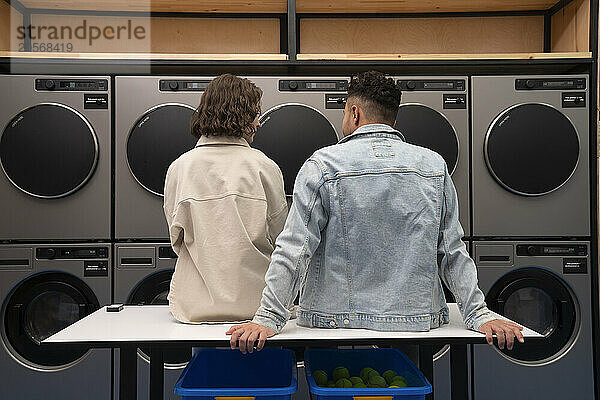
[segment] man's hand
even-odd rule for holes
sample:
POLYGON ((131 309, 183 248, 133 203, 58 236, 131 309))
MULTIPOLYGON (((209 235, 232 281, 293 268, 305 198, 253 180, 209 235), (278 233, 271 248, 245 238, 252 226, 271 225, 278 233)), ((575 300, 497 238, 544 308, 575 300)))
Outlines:
POLYGON ((239 340, 239 350, 245 355, 247 350, 251 354, 254 349, 254 343, 258 340, 256 348, 258 352, 263 349, 266 339, 275 335, 275 331, 267 327, 251 322, 232 326, 226 333, 227 335, 231 335, 230 344, 232 350, 237 348, 238 342, 239 340))
POLYGON ((523 327, 512 322, 500 319, 496 319, 483 324, 479 329, 479 332, 485 333, 487 342, 489 345, 493 345, 493 334, 496 334, 498 342, 498 347, 503 350, 506 342, 507 350, 512 350, 515 336, 522 344, 524 340, 522 333, 523 327))

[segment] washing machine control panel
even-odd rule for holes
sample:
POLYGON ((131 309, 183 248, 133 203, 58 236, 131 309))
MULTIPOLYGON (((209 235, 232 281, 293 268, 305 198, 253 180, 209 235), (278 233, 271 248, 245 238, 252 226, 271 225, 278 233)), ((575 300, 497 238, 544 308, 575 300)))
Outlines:
POLYGON ((181 91, 188 92, 201 91, 205 91, 207 87, 211 80, 159 80, 159 90, 165 92, 170 92, 181 91))
POLYGON ((36 258, 41 260, 46 259, 85 259, 104 258, 108 258, 109 251, 108 247, 40 247, 36 249, 36 258))
POLYGON ((515 89, 518 90, 582 90, 586 88, 586 80, 583 78, 575 78, 571 79, 567 78, 546 78, 542 79, 515 79, 515 89))
POLYGON ((548 244, 544 245, 524 245, 517 245, 517 255, 520 256, 587 256, 587 246, 583 245, 552 245, 548 244))
POLYGON ((348 85, 348 81, 344 80, 279 80, 279 90, 284 92, 305 91, 319 91, 321 92, 326 91, 343 92, 347 91, 348 85))
POLYGON ((466 84, 465 80, 398 80, 396 84, 400 86, 401 90, 408 91, 466 91, 466 84))
POLYGON ((108 91, 108 80, 104 79, 35 79, 35 89, 39 91, 108 91))

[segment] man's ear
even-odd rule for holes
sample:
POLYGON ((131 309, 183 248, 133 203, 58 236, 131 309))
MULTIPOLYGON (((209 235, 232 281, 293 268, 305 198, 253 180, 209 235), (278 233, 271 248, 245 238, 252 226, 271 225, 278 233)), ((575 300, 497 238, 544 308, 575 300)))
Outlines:
POLYGON ((353 121, 357 126, 360 120, 360 109, 357 105, 353 105, 352 108, 352 117, 353 121))

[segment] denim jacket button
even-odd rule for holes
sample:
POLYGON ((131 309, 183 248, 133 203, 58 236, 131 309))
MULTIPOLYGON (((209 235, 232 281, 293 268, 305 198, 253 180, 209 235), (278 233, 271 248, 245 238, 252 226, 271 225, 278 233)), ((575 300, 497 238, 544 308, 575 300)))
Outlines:
POLYGON ((335 327, 336 324, 335 321, 331 320, 329 323, 330 326, 335 327))
POLYGON ((347 325, 350 323, 349 319, 344 319, 343 322, 346 326, 347 325))

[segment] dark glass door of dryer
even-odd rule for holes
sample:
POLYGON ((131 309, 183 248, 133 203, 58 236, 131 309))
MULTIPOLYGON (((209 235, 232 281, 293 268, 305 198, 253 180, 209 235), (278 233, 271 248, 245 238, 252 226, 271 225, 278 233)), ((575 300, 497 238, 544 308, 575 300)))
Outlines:
POLYGON ((7 298, 4 305, 3 322, 4 338, 14 356, 26 364, 39 368, 51 370, 73 363, 85 355, 88 349, 64 349, 56 350, 39 346, 40 342, 86 316, 99 308, 98 300, 88 285, 75 276, 64 273, 54 272, 47 272, 32 276, 19 283, 7 298))
POLYGON ((579 140, 577 131, 569 119, 557 109, 547 104, 528 103, 513 106, 499 114, 489 127, 484 143, 484 154, 488 169, 497 182, 506 189, 516 194, 527 196, 540 196, 551 192, 561 187, 574 173, 579 157, 579 140))
MULTIPOLYGON (((128 304, 143 305, 168 305, 167 297, 169 292, 171 279, 175 269, 165 269, 150 275, 143 279, 133 290, 129 296, 127 302, 128 304)), ((191 347, 186 346, 174 348, 164 351, 164 363, 170 365, 182 365, 188 362, 191 357, 191 347)), ((149 348, 139 348, 144 355, 148 360, 150 352, 149 348)))
POLYGON ((137 120, 129 135, 127 143, 127 161, 131 172, 140 185, 150 192, 159 196, 163 196, 166 174, 169 166, 175 159, 195 146, 197 139, 191 135, 191 120, 195 110, 191 106, 180 104, 163 104, 148 111, 137 120))
POLYGON ((91 177, 96 166, 99 154, 97 138, 91 124, 76 110, 63 104, 47 103, 27 108, 18 114, 7 124, 0 139, 0 161, 5 174, 16 187, 31 196, 50 199, 68 196, 82 187, 91 177))
POLYGON ((292 195, 296 176, 304 162, 318 149, 337 143, 337 138, 335 129, 329 120, 319 111, 309 106, 298 104, 286 104, 272 108, 260 117, 261 125, 258 129, 251 147, 259 149, 268 157, 277 163, 283 173, 286 195, 292 195))
POLYGON ((449 173, 453 173, 458 162, 459 152, 459 144, 456 132, 454 128, 445 116, 433 109, 424 105, 418 104, 403 104, 399 108, 394 128, 402 133, 408 143, 424 147, 434 151, 441 155, 446 162, 449 173))
POLYGON ((510 358, 533 364, 546 361, 555 358, 566 350, 576 334, 577 307, 564 281, 555 274, 540 268, 528 267, 514 270, 504 275, 492 286, 486 298, 486 302, 490 309, 516 322, 524 325, 545 336, 544 341, 535 341, 523 346, 516 345, 512 350, 500 350, 510 358))

